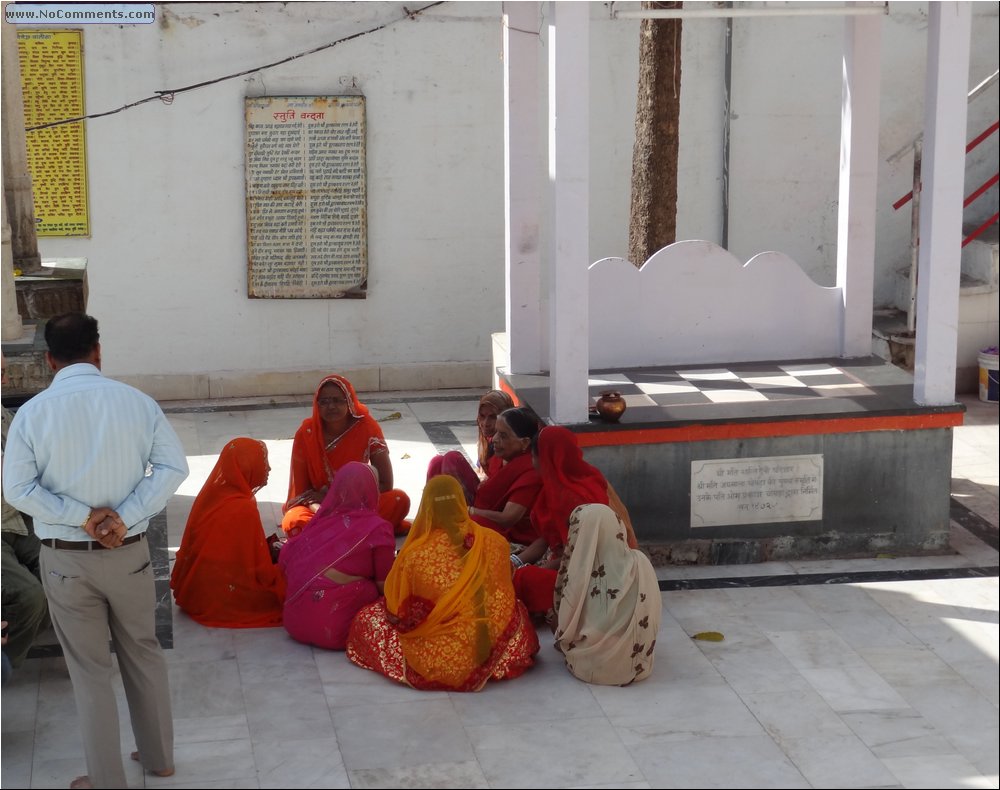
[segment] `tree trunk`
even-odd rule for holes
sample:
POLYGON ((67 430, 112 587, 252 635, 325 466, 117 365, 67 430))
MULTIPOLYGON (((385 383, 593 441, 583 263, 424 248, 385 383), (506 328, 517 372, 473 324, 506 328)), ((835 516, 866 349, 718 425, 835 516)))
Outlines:
MULTIPOLYGON (((632 172, 632 187, 629 230, 629 260, 640 267, 652 254, 676 240, 677 179, 681 74, 681 19, 646 19, 641 22, 640 33, 639 76, 632 172)), ((682 7, 682 2, 642 2, 643 9, 673 9, 682 7)))

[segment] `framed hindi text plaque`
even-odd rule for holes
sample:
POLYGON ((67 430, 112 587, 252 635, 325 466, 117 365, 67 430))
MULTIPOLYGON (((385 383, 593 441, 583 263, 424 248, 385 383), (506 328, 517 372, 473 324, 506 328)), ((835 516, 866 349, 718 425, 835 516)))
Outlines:
POLYGON ((86 237, 90 235, 87 159, 84 88, 83 37, 82 30, 58 29, 19 29, 16 34, 22 86, 25 127, 31 130, 26 133, 28 167, 31 175, 37 236, 42 237, 86 237))
POLYGON ((365 97, 349 96, 294 96, 245 98, 246 142, 246 195, 249 298, 365 298, 367 289, 367 214, 365 97))

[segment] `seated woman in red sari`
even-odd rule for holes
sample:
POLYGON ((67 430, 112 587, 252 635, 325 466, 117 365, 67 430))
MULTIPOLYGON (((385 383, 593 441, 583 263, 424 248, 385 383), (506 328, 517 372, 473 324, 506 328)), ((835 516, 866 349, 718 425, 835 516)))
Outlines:
POLYGON ((281 626, 285 584, 284 576, 273 563, 254 495, 267 482, 269 470, 266 445, 256 439, 238 438, 227 443, 192 507, 176 557, 170 583, 177 605, 196 621, 206 626, 235 628, 281 626))
MULTIPOLYGON (((502 465, 502 460, 496 456, 492 443, 498 417, 501 412, 514 407, 513 398, 501 390, 489 390, 480 399, 477 415, 477 460, 476 467, 471 478, 461 470, 463 476, 460 480, 469 493, 473 493, 479 480, 488 477, 502 465)), ((450 474, 457 477, 456 471, 446 459, 455 454, 464 461, 462 454, 453 451, 432 458, 428 466, 427 479, 440 474, 450 474)), ((472 502, 471 495, 468 501, 472 502)))
POLYGON ((442 474, 428 481, 415 521, 385 583, 385 597, 359 610, 348 635, 347 656, 354 663, 412 687, 427 690, 478 691, 490 680, 514 679, 532 666, 540 645, 525 608, 515 597, 510 572, 509 543, 496 532, 480 526, 468 517, 466 501, 456 479, 442 474))
POLYGON ((397 532, 405 531, 403 522, 410 508, 409 498, 403 491, 393 488, 393 472, 387 445, 380 426, 358 399, 350 382, 342 376, 330 375, 322 380, 314 397, 312 415, 304 420, 294 437, 292 449, 289 489, 281 526, 286 535, 296 534, 308 524, 319 507, 336 472, 345 464, 352 461, 370 463, 378 473, 380 494, 378 506, 378 514, 391 523, 397 532))
POLYGON ((637 548, 638 544, 626 508, 603 475, 598 469, 585 461, 574 433, 562 426, 546 426, 539 431, 532 447, 543 485, 531 513, 532 522, 541 537, 510 557, 515 567, 514 583, 518 596, 532 614, 554 620, 553 598, 557 572, 568 537, 569 516, 576 507, 586 504, 608 504, 619 516, 622 522, 626 541, 630 548, 637 548))
POLYGON ((328 649, 344 650, 351 620, 362 606, 379 598, 395 555, 395 540, 392 525, 376 513, 379 496, 375 473, 370 465, 350 461, 338 471, 322 504, 306 529, 289 539, 280 551, 279 564, 286 576, 288 588, 283 613, 284 627, 293 638, 300 642, 328 649))
POLYGON ((506 410, 497 417, 493 439, 494 457, 501 460, 489 477, 480 482, 471 466, 462 453, 453 450, 441 457, 441 474, 449 474, 459 480, 470 506, 469 514, 476 522, 499 532, 513 544, 529 545, 540 536, 531 522, 530 511, 542 487, 541 479, 534 467, 530 450, 532 440, 538 430, 538 419, 526 409, 515 408, 506 410))

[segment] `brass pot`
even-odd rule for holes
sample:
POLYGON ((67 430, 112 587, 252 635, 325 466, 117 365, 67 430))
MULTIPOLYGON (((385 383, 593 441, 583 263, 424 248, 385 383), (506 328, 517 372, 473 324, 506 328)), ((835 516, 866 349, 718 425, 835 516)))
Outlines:
POLYGON ((596 409, 601 418, 607 422, 618 422, 626 409, 626 401, 619 391, 605 391, 600 393, 600 397, 596 400, 596 409))

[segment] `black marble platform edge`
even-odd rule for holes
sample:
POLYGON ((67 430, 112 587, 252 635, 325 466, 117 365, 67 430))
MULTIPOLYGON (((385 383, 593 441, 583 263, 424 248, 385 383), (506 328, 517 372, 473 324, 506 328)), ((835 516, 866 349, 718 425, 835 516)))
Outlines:
POLYGON ((728 588, 799 586, 879 582, 980 578, 1000 577, 1000 566, 952 568, 869 571, 861 571, 841 573, 788 574, 761 576, 727 577, 696 579, 659 580, 659 590, 664 591, 695 590, 728 588))

